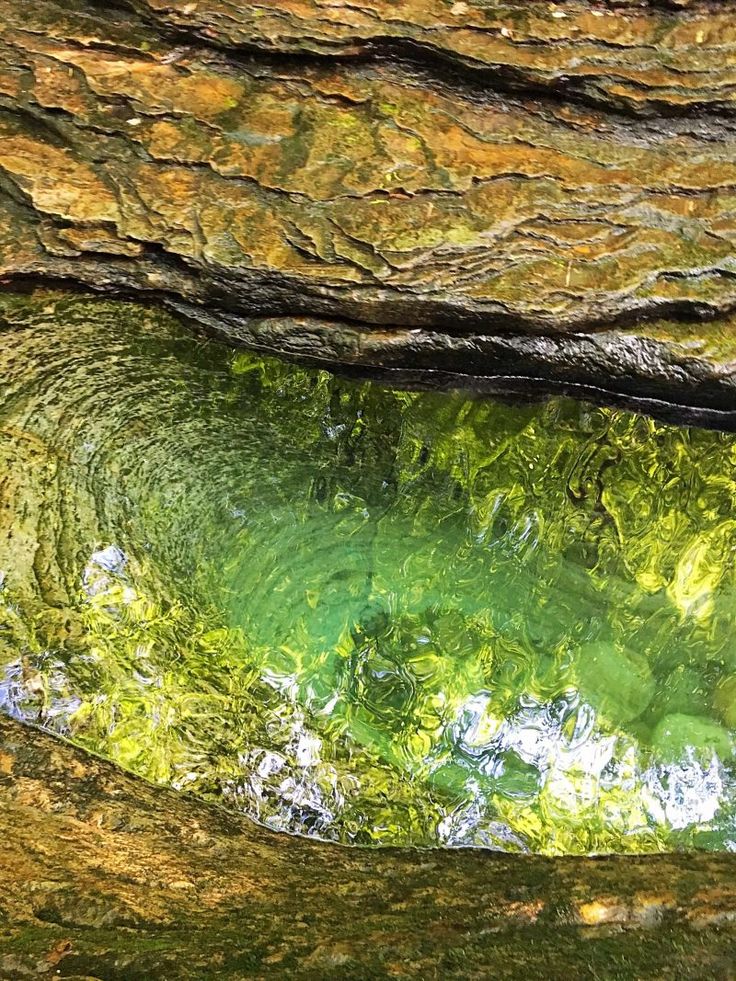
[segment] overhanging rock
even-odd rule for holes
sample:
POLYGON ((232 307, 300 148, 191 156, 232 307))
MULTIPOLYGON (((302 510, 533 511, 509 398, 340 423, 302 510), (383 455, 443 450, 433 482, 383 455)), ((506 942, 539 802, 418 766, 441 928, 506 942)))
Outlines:
POLYGON ((338 5, 302 0, 277 5, 138 1, 135 12, 94 3, 0 0, 0 271, 7 281, 60 281, 151 297, 238 341, 392 377, 411 384, 460 384, 517 394, 560 390, 723 426, 733 426, 736 187, 736 5, 691 3, 678 13, 659 5, 453 3, 429 0, 338 5))

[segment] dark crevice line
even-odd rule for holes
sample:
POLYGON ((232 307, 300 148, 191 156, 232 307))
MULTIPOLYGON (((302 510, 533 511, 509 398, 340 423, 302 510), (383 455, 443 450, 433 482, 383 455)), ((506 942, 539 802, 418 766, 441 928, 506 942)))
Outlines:
MULTIPOLYGON (((672 393, 669 398, 663 390, 658 397, 631 389, 610 387, 590 380, 579 380, 581 371, 589 375, 595 371, 595 366, 587 362, 582 367, 571 362, 579 377, 561 378, 531 373, 478 372, 421 366, 350 361, 338 356, 326 356, 241 338, 240 345, 251 350, 309 366, 319 367, 343 376, 369 380, 408 390, 461 391, 474 395, 504 398, 524 403, 556 396, 565 396, 591 402, 598 405, 638 411, 673 425, 688 425, 724 431, 736 431, 736 390, 722 395, 719 404, 709 405, 695 400, 687 401, 671 384, 672 393), (733 398, 733 407, 723 403, 729 395, 733 398)), ((167 304, 196 330, 210 330, 180 306, 167 304)), ((227 343, 237 343, 237 335, 215 331, 215 336, 227 343)), ((641 386, 650 379, 634 378, 641 386)), ((660 382, 661 389, 668 387, 660 382)))
POLYGON ((632 102, 602 92, 598 94, 560 72, 560 77, 547 81, 535 80, 532 74, 510 65, 479 63, 475 66, 450 51, 441 50, 414 40, 389 38, 372 40, 363 44, 360 51, 351 54, 310 52, 305 53, 265 47, 256 43, 239 42, 236 48, 198 33, 184 32, 184 39, 190 43, 194 40, 220 51, 232 62, 264 58, 288 67, 322 66, 326 64, 351 65, 371 64, 386 65, 410 73, 411 68, 424 69, 430 73, 434 85, 478 96, 505 95, 534 98, 546 103, 559 104, 563 100, 626 119, 643 120, 658 118, 701 118, 733 120, 736 109, 727 99, 720 100, 705 99, 682 105, 649 94, 643 106, 637 109, 632 102))
MULTIPOLYGON (((565 353, 567 377, 554 377, 560 364, 550 364, 550 374, 546 376, 538 370, 508 372, 500 363, 497 370, 483 370, 482 343, 497 340, 514 341, 514 334, 466 336, 468 370, 418 365, 411 344, 404 350, 378 348, 361 359, 361 344, 358 336, 354 356, 349 360, 335 347, 331 354, 312 348, 297 349, 299 335, 277 337, 272 344, 248 332, 248 324, 257 318, 222 311, 222 321, 216 309, 206 309, 162 289, 107 288, 65 278, 29 275, 4 278, 2 288, 24 293, 43 288, 137 302, 149 307, 165 307, 183 319, 198 333, 215 337, 227 343, 302 363, 316 365, 346 376, 366 378, 400 387, 438 390, 459 389, 474 394, 528 400, 562 394, 604 405, 632 409, 675 424, 687 424, 736 432, 736 391, 719 379, 716 365, 712 378, 683 375, 680 383, 667 378, 655 379, 628 372, 615 387, 603 361, 599 366, 590 360, 590 350, 574 352, 575 342, 595 339, 577 334, 517 335, 517 341, 545 340, 554 342, 565 353), (642 388, 655 385, 658 395, 646 394, 642 388), (411 363, 394 363, 403 356, 411 363), (395 360, 390 364, 380 362, 387 357, 395 360), (597 370, 602 380, 594 379, 597 370)), ((383 333, 391 340, 391 329, 371 330, 365 325, 346 320, 304 316, 324 332, 329 326, 373 337, 383 333)), ((463 352, 442 348, 442 338, 429 331, 422 340, 438 345, 429 352, 433 357, 462 356, 463 352)), ((531 367, 541 356, 508 349, 504 356, 518 358, 520 368, 525 358, 531 367)), ((490 365, 497 356, 492 351, 485 354, 490 365)), ((637 338, 621 338, 634 345, 637 338)), ((651 365, 652 351, 647 351, 647 361, 651 365)), ((700 362, 701 369, 708 371, 707 362, 700 362)), ((662 356, 666 357, 666 345, 662 344, 662 356)), ((640 341, 643 346, 659 343, 640 341)), ((406 328, 393 328, 405 334, 406 328)), ((261 319, 279 319, 273 315, 261 319)))
MULTIPOLYGON (((460 95, 469 103, 481 107, 513 107, 562 127, 575 128, 573 123, 558 116, 555 111, 569 102, 582 104, 600 113, 607 130, 620 126, 628 137, 638 137, 646 143, 662 135, 662 125, 685 127, 684 134, 719 143, 736 132, 736 103, 732 111, 720 112, 715 110, 712 102, 677 108, 663 102, 660 114, 655 109, 655 102, 650 99, 651 111, 637 112, 612 104, 608 98, 588 100, 582 94, 548 85, 521 84, 517 87, 481 85, 471 79, 458 80, 445 68, 441 75, 433 75, 420 64, 404 64, 399 60, 369 55, 344 57, 275 52, 256 47, 252 57, 226 57, 228 49, 196 49, 189 47, 186 56, 199 61, 201 67, 211 67, 220 71, 239 70, 259 79, 268 71, 268 77, 294 83, 301 80, 288 73, 311 68, 323 69, 332 62, 341 65, 374 66, 382 72, 389 72, 393 83, 428 88, 448 98, 460 95), (536 100, 533 104, 528 101, 530 94, 536 100)), ((122 96, 116 98, 109 94, 103 98, 111 105, 125 105, 134 110, 134 101, 122 96)), ((314 94, 327 103, 340 101, 340 97, 314 89, 314 94)), ((93 47, 69 38, 68 43, 82 48, 93 47)), ((490 78, 495 81, 498 77, 496 69, 488 67, 490 78)), ((101 50, 116 50, 115 46, 103 45, 101 50)), ((52 112, 57 107, 43 107, 44 111, 52 112)), ((354 106, 360 101, 343 100, 354 106)), ((176 117, 176 112, 160 114, 176 117)), ((157 60, 142 52, 148 60, 157 60)), ((152 24, 152 30, 160 25, 152 24)))
POLYGON ((561 72, 560 80, 547 82, 535 81, 530 72, 510 66, 480 63, 475 67, 460 55, 409 38, 377 37, 359 41, 359 50, 350 53, 289 50, 254 41, 227 42, 204 33, 205 28, 194 24, 186 28, 144 9, 133 0, 88 0, 92 8, 115 9, 135 14, 148 28, 178 46, 195 45, 219 54, 235 65, 265 58, 285 66, 322 66, 329 64, 389 63, 393 67, 430 69, 436 83, 488 93, 489 86, 494 93, 530 96, 558 104, 562 98, 597 110, 632 119, 701 117, 733 119, 736 114, 736 105, 713 100, 677 105, 651 97, 647 99, 648 106, 638 110, 626 100, 588 91, 561 72))
MULTIPOLYGON (((83 253, 77 260, 80 275, 72 277, 84 284, 103 278, 111 289, 141 273, 134 267, 149 257, 173 275, 173 286, 160 292, 180 295, 184 281, 202 304, 213 304, 223 312, 245 317, 310 317, 352 324, 367 331, 395 327, 440 330, 454 337, 466 337, 474 333, 524 334, 550 337, 597 332, 660 320, 688 323, 710 322, 736 314, 736 299, 717 305, 693 299, 642 301, 613 313, 575 318, 568 315, 553 321, 498 308, 491 310, 463 306, 461 299, 447 299, 439 295, 418 293, 402 286, 381 283, 381 288, 391 294, 379 299, 366 294, 366 283, 356 295, 339 283, 309 283, 277 270, 261 270, 245 266, 231 268, 202 267, 197 261, 173 254, 160 242, 121 236, 121 242, 130 241, 143 247, 143 255, 133 258, 122 258, 106 268, 93 252, 83 253)), ((52 221, 62 227, 74 227, 76 223, 35 211, 28 200, 23 204, 39 220, 52 221)), ((660 270, 652 274, 655 279, 686 279, 693 271, 660 270)), ((736 279, 736 272, 715 268, 703 271, 729 279, 736 279)), ((53 269, 39 268, 37 274, 42 279, 55 276, 53 269)), ((8 277, 23 276, 22 270, 9 270, 8 277)))
POLYGON ((495 397, 505 397, 522 403, 557 396, 565 396, 602 406, 637 411, 662 421, 676 425, 688 425, 727 432, 736 432, 736 394, 733 408, 720 408, 677 399, 657 398, 624 390, 571 379, 557 379, 531 374, 466 374, 438 369, 415 369, 392 366, 373 368, 339 364, 332 367, 338 373, 386 381, 394 387, 406 387, 410 389, 424 388, 436 391, 458 390, 495 397))

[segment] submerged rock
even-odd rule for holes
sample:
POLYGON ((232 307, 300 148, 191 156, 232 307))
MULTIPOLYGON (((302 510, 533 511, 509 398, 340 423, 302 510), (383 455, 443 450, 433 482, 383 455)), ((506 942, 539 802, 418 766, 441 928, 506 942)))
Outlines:
POLYGON ((664 761, 670 763, 680 761, 690 756, 706 764, 714 756, 724 762, 730 762, 736 747, 733 735, 710 719, 683 714, 675 713, 664 717, 657 726, 653 734, 652 743, 656 755, 664 761))
POLYGON ((627 649, 619 650, 615 644, 603 641, 584 645, 576 655, 575 666, 581 695, 605 718, 617 725, 625 725, 640 716, 648 706, 655 692, 655 682, 645 657, 627 649))

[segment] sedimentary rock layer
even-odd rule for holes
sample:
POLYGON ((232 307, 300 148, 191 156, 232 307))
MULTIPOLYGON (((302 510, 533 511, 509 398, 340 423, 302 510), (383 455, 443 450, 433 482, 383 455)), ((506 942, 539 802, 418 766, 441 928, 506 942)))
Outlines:
POLYGON ((337 3, 332 0, 286 0, 277 4, 262 2, 242 4, 228 0, 135 0, 138 9, 159 23, 226 48, 352 59, 384 57, 428 65, 441 72, 453 68, 460 76, 497 89, 518 89, 554 93, 636 113, 682 113, 702 107, 730 109, 734 107, 736 25, 730 3, 709 4, 680 0, 669 3, 621 2, 502 0, 364 0, 353 3, 337 3), (689 8, 688 16, 672 16, 672 8, 689 8))
POLYGON ((353 362, 369 368, 411 366, 420 347, 425 373, 447 369, 471 384, 476 377, 497 379, 485 387, 509 390, 567 382, 621 397, 687 404, 709 422, 731 407, 731 360, 702 355, 734 336, 731 315, 736 303, 736 121, 732 115, 736 58, 736 6, 692 4, 686 11, 572 2, 558 5, 418 2, 337 5, 305 0, 262 6, 257 4, 137 2, 139 13, 84 2, 21 4, 0 0, 0 273, 7 279, 54 279, 145 294, 176 304, 201 321, 239 320, 243 340, 253 334, 249 318, 278 318, 283 345, 331 361, 328 321, 337 332, 356 329, 368 339, 353 362), (510 366, 487 354, 501 346, 512 351, 510 366), (608 336, 581 345, 576 334, 608 336))

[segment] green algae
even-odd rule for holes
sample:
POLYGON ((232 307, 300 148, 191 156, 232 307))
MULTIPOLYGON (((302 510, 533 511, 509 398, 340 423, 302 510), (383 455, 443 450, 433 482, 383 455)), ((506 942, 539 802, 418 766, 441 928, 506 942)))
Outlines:
POLYGON ((648 851, 684 846, 731 848, 734 835, 733 719, 736 438, 664 425, 640 416, 560 400, 522 408, 451 394, 396 392, 372 383, 350 381, 195 339, 170 317, 138 306, 45 295, 1 298, 0 481, 0 701, 7 712, 53 729, 153 780, 236 807, 277 828, 360 844, 478 845, 547 852, 648 851))

